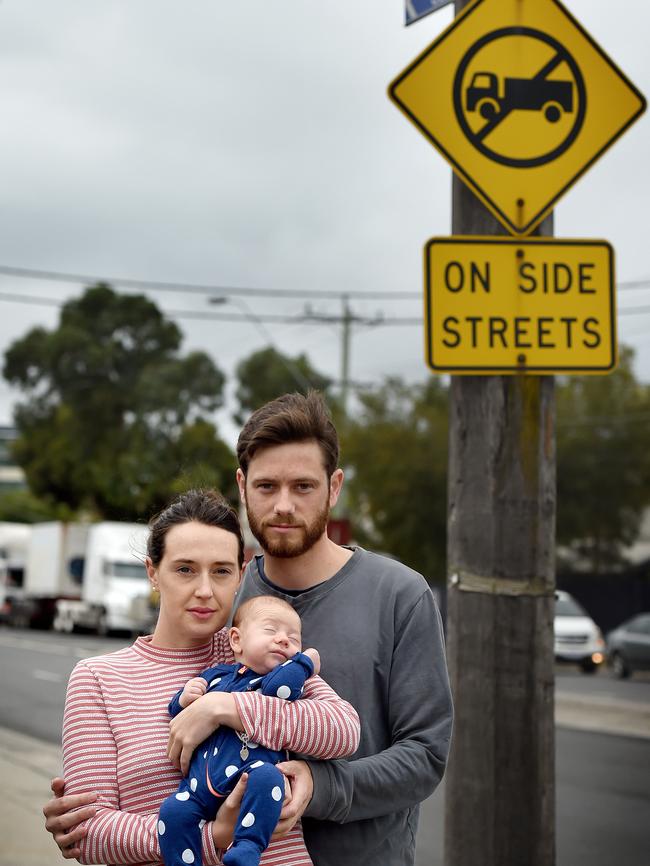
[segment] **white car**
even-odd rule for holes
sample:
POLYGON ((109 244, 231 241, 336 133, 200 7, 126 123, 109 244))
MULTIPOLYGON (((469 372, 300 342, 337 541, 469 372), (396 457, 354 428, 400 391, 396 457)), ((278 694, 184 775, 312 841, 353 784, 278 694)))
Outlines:
POLYGON ((593 673, 604 660, 605 645, 601 631, 594 622, 572 596, 562 591, 555 591, 556 601, 554 623, 555 662, 578 664, 584 673, 593 673))

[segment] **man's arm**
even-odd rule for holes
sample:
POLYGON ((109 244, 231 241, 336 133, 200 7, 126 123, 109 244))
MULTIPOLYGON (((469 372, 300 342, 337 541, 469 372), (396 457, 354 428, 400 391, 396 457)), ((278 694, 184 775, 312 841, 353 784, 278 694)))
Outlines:
POLYGON ((51 782, 51 787, 53 798, 44 805, 43 811, 46 821, 45 826, 47 831, 51 833, 64 859, 77 859, 82 855, 79 846, 80 840, 84 838, 87 833, 87 828, 84 823, 96 814, 95 802, 97 798, 97 793, 87 793, 64 797, 65 783, 64 778, 56 777, 51 782))
POLYGON ((395 811, 411 807, 427 798, 439 783, 444 773, 450 745, 453 711, 446 665, 441 619, 431 592, 427 590, 418 600, 400 631, 394 648, 390 679, 389 727, 392 734, 392 745, 380 753, 350 761, 307 762, 313 778, 313 794, 304 814, 309 817, 342 823, 377 817, 395 811))
MULTIPOLYGON (((87 828, 81 823, 94 816, 97 810, 91 805, 97 798, 97 794, 65 795, 65 780, 58 776, 51 783, 53 798, 44 805, 43 812, 46 818, 46 828, 53 836, 64 859, 80 859, 81 850, 77 843, 87 834, 87 828)), ((204 853, 214 847, 222 850, 216 857, 209 857, 210 862, 220 863, 223 850, 229 847, 232 842, 239 815, 242 799, 247 786, 248 774, 243 773, 233 790, 223 802, 218 811, 215 820, 205 825, 212 836, 213 846, 206 845, 204 839, 204 853)))

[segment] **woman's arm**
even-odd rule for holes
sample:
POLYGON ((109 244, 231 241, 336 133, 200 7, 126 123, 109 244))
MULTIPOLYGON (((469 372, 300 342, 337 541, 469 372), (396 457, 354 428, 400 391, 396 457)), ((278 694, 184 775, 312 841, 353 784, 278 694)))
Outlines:
MULTIPOLYGON (((65 795, 76 795, 87 792, 96 792, 95 815, 84 822, 85 837, 78 841, 79 861, 88 864, 102 864, 159 863, 161 859, 157 835, 157 814, 141 814, 121 811, 117 775, 117 749, 99 681, 85 662, 79 662, 71 676, 67 693, 63 727, 63 751, 65 786, 65 795)), ((205 865, 216 866, 220 863, 219 853, 212 841, 212 823, 203 829, 203 852, 205 865)))
POLYGON ((323 760, 350 756, 357 750, 360 736, 360 724, 357 712, 319 677, 311 677, 305 684, 303 697, 299 700, 291 702, 275 697, 268 697, 256 692, 218 692, 208 693, 194 702, 171 721, 168 751, 169 760, 186 776, 193 750, 221 724, 248 734, 250 740, 273 750, 287 749, 323 760))
POLYGON ((244 730, 252 741, 275 750, 288 749, 293 752, 308 755, 322 759, 343 758, 351 755, 359 748, 360 724, 357 712, 348 702, 343 700, 321 677, 315 676, 306 681, 303 696, 300 700, 291 702, 253 692, 232 693, 244 730))

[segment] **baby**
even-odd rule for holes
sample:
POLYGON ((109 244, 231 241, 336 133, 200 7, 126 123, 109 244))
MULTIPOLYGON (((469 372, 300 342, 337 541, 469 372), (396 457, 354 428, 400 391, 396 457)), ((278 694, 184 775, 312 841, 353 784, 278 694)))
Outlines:
MULTIPOLYGON (((246 735, 222 726, 210 735, 194 752, 187 777, 181 781, 177 792, 162 803, 158 825, 161 852, 166 866, 201 863, 201 828, 206 820, 213 819, 225 797, 231 792, 243 772, 249 774, 232 845, 223 857, 224 866, 257 866, 277 824, 284 799, 284 775, 273 765, 287 758, 284 752, 270 750, 248 741, 246 735)), ((306 679, 320 671, 319 653, 314 648, 301 652, 301 624, 299 616, 287 602, 272 596, 260 596, 244 602, 236 612, 229 637, 236 661, 234 665, 221 665, 205 670, 199 677, 191 679, 169 704, 169 713, 174 716, 207 692, 259 690, 265 695, 294 701, 301 696, 306 679)))

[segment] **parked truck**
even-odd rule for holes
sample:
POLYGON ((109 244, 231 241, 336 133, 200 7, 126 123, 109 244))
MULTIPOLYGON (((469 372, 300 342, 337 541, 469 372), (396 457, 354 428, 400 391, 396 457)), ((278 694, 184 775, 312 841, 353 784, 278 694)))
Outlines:
POLYGON ((146 629, 152 618, 142 622, 143 600, 149 601, 150 589, 144 564, 147 530, 143 525, 117 522, 82 523, 46 522, 30 526, 24 562, 24 577, 20 586, 6 587, 5 619, 8 624, 17 627, 51 628, 64 632, 87 630, 105 634, 112 631, 136 632, 146 629))
POLYGON ((76 599, 62 597, 57 602, 53 624, 55 631, 70 632, 83 629, 105 634, 116 631, 137 632, 147 630, 150 621, 144 615, 147 611, 151 588, 147 577, 144 559, 146 548, 147 528, 139 524, 112 522, 103 522, 89 526, 82 575, 80 596, 76 599))
POLYGON ((29 534, 22 585, 7 590, 7 605, 6 620, 10 626, 21 627, 50 628, 54 618, 57 601, 61 598, 79 598, 88 526, 83 524, 47 522, 33 525, 29 534))

